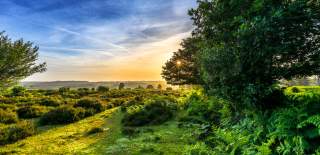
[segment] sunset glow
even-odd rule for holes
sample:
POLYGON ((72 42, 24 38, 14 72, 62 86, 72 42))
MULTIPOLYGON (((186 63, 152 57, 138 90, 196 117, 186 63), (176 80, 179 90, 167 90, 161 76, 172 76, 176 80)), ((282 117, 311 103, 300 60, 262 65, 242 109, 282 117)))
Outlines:
POLYGON ((172 53, 177 50, 182 39, 190 35, 192 28, 192 22, 187 14, 188 9, 195 7, 196 0, 152 0, 148 1, 136 0, 122 0, 118 1, 104 0, 94 0, 90 1, 82 0, 55 0, 49 1, 35 0, 31 1, 27 0, 3 0, 0 4, 4 9, 0 10, 0 31, 5 30, 7 34, 14 39, 23 38, 30 41, 39 46, 40 61, 47 61, 47 72, 33 75, 25 80, 30 81, 80 80, 93 81, 124 80, 162 80, 161 75, 161 67, 165 61, 169 59, 172 53))

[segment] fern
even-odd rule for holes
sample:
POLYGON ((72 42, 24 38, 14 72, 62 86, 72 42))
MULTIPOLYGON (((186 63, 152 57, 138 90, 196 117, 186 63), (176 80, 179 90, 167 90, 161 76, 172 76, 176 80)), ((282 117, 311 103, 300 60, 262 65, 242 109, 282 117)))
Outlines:
POLYGON ((319 130, 320 128, 320 115, 314 115, 310 117, 309 117, 304 121, 297 125, 299 126, 296 127, 301 128, 305 127, 310 124, 311 124, 318 128, 319 130))

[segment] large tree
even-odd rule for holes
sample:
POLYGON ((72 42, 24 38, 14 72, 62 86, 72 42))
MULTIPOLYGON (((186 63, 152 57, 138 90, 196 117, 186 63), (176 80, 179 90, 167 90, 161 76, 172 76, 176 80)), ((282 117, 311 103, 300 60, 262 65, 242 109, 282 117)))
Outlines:
POLYGON ((227 99, 240 103, 248 103, 261 104, 264 99, 273 92, 275 83, 281 79, 290 79, 294 77, 300 77, 314 75, 319 75, 320 67, 320 4, 319 0, 207 0, 203 1, 198 1, 198 7, 189 11, 196 27, 193 33, 204 40, 203 45, 200 51, 200 59, 203 78, 208 92, 217 94, 227 99))
POLYGON ((177 50, 179 51, 173 53, 173 55, 165 64, 162 68, 162 77, 170 84, 176 85, 191 84, 200 84, 201 82, 200 74, 199 70, 199 66, 197 62, 197 56, 196 56, 199 49, 199 45, 198 43, 200 42, 199 38, 194 37, 191 37, 184 39, 181 44, 182 49, 177 50))
POLYGON ((11 86, 20 80, 25 78, 35 73, 40 72, 44 72, 46 69, 46 63, 37 64, 36 62, 38 59, 38 53, 37 53, 39 48, 37 46, 33 46, 33 43, 29 42, 25 42, 21 39, 19 40, 13 41, 7 36, 0 32, 0 90, 11 86))

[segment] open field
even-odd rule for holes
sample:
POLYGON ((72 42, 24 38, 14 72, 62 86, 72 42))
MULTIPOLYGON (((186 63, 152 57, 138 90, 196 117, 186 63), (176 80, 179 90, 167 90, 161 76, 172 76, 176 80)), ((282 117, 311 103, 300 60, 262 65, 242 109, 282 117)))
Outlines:
POLYGON ((144 87, 144 88, 148 85, 152 85, 156 88, 159 84, 163 86, 164 89, 165 87, 166 89, 167 85, 165 81, 114 81, 98 82, 78 81, 54 81, 52 82, 22 82, 21 84, 25 87, 29 89, 57 89, 63 87, 68 87, 73 89, 82 88, 95 88, 99 86, 106 86, 112 89, 117 88, 118 88, 119 84, 120 83, 124 83, 126 88, 136 88, 139 86, 144 87))

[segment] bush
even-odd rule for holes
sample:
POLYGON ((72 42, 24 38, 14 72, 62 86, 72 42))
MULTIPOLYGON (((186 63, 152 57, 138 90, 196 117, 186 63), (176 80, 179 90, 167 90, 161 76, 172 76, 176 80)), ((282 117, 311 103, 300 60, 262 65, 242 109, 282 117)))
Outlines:
POLYGON ((160 124, 170 119, 173 115, 173 111, 177 109, 176 104, 172 102, 167 99, 159 98, 155 98, 157 99, 152 100, 144 105, 137 105, 129 107, 127 109, 123 119, 122 122, 125 126, 141 126, 149 124, 160 124))
POLYGON ((97 100, 89 99, 82 99, 80 100, 73 106, 77 107, 81 107, 87 109, 94 109, 96 113, 100 112, 104 110, 104 107, 102 103, 97 100))
POLYGON ((6 111, 2 109, 0 109, 0 123, 10 124, 12 123, 16 123, 18 120, 17 116, 15 112, 9 111, 8 110, 6 111))
POLYGON ((105 92, 109 91, 109 87, 103 86, 99 86, 97 89, 98 92, 105 92))
POLYGON ((31 122, 27 121, 22 121, 14 125, 4 128, 0 130, 0 145, 8 144, 13 143, 19 140, 23 139, 36 133, 35 127, 34 126, 31 122))
POLYGON ((294 93, 299 93, 300 91, 300 89, 296 87, 292 87, 291 91, 294 93))
POLYGON ((45 111, 43 107, 37 106, 25 106, 27 107, 22 107, 17 110, 17 111, 19 118, 33 118, 40 117, 41 115, 45 113, 45 111))
MULTIPOLYGON (((231 115, 231 111, 229 107, 229 103, 221 99, 220 99, 213 97, 208 98, 204 96, 196 94, 192 94, 188 99, 186 102, 187 106, 187 113, 188 117, 191 116, 198 116, 204 121, 206 121, 216 125, 220 124, 222 119, 226 119, 230 117, 231 115)), ((195 117, 190 117, 193 118, 195 117)))
POLYGON ((56 107, 61 105, 61 101, 59 99, 55 98, 42 98, 40 102, 40 105, 47 106, 51 106, 56 107))
POLYGON ((154 86, 152 85, 147 85, 146 89, 154 89, 154 86))
POLYGON ((23 96, 25 93, 26 89, 24 87, 20 86, 17 86, 13 88, 12 88, 11 92, 12 91, 11 95, 14 96, 23 96))
POLYGON ((50 111, 42 116, 39 123, 42 125, 53 124, 66 124, 75 122, 85 117, 85 109, 81 108, 76 108, 69 106, 63 106, 56 109, 50 111))

